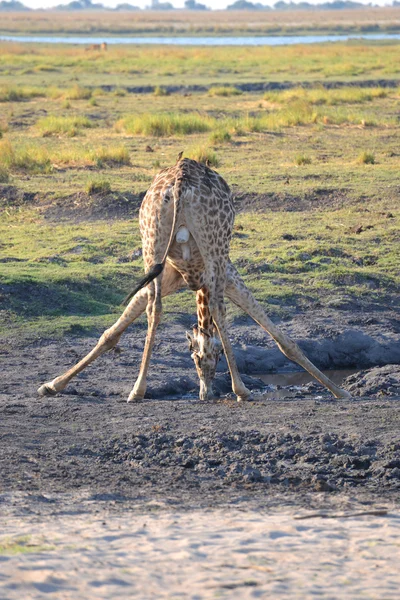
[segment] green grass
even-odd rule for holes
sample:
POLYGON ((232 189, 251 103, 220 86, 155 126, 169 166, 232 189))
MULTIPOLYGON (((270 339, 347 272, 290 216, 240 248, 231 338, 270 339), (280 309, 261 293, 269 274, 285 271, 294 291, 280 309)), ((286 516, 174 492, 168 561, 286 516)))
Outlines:
MULTIPOLYGON (((238 213, 236 223, 244 228, 235 232, 232 243, 232 258, 250 287, 272 315, 283 317, 320 307, 339 308, 351 301, 366 310, 396 307, 399 286, 398 203, 398 174, 400 170, 399 89, 347 87, 333 90, 296 88, 287 92, 209 95, 208 91, 190 94, 131 94, 120 86, 148 84, 161 87, 179 82, 204 82, 231 88, 243 81, 332 79, 332 73, 353 83, 358 78, 396 77, 398 45, 336 44, 316 47, 231 49, 185 48, 110 48, 109 53, 92 56, 74 47, 13 46, 0 55, 0 78, 19 92, 1 104, 0 175, 0 286, 1 336, 50 336, 98 331, 110 325, 120 314, 120 302, 143 272, 142 259, 131 253, 140 247, 138 224, 131 211, 110 221, 114 201, 119 208, 136 206, 158 170, 175 164, 179 152, 217 167, 236 195, 254 194, 252 213, 238 213), (104 207, 104 220, 75 223, 85 216, 100 215, 104 207), (21 88, 41 90, 40 95, 19 94, 21 88), (363 156, 373 155, 373 165, 358 156, 364 148, 363 156), (80 91, 70 99, 71 80, 80 91), (106 92, 99 85, 111 85, 106 92)), ((167 318, 184 311, 195 312, 194 295, 185 291, 164 302, 167 318)))
POLYGON ((86 146, 60 147, 47 147, 39 140, 22 141, 17 145, 13 145, 7 137, 0 141, 0 169, 5 173, 4 177, 11 172, 25 171, 32 174, 39 173, 50 173, 55 168, 74 168, 95 167, 101 169, 118 167, 122 165, 130 166, 130 153, 125 145, 117 145, 101 146, 94 148, 86 146))
POLYGON ((398 44, 355 42, 329 44, 268 47, 168 47, 120 46, 110 47, 107 53, 90 57, 82 47, 68 47, 49 45, 25 45, 0 43, 0 73, 3 85, 13 87, 18 83, 18 87, 35 88, 43 91, 46 86, 61 90, 69 90, 75 77, 79 87, 96 89, 105 83, 125 93, 124 86, 148 85, 163 88, 172 83, 197 84, 233 88, 240 83, 263 81, 320 81, 341 80, 354 82, 367 79, 399 78, 398 44))
POLYGON ((12 170, 19 170, 26 171, 30 173, 47 173, 51 172, 52 166, 47 150, 42 147, 28 143, 23 145, 16 150, 8 139, 4 139, 0 141, 0 168, 6 173, 12 170))
MULTIPOLYGON (((400 258, 397 244, 399 211, 394 211, 394 218, 386 218, 385 203, 380 202, 369 212, 360 210, 360 206, 318 212, 318 218, 310 212, 266 212, 262 214, 239 214, 235 222, 241 227, 241 235, 233 237, 231 256, 248 285, 273 315, 289 315, 296 311, 321 306, 334 306, 345 298, 362 306, 390 306, 395 299, 400 281, 400 274, 396 267, 400 258), (361 234, 351 233, 354 225, 374 226, 361 234)), ((121 312, 120 302, 133 283, 143 272, 142 258, 133 256, 131 251, 141 246, 137 221, 99 221, 76 224, 56 224, 47 222, 28 209, 20 209, 5 216, 0 225, 0 236, 7 232, 7 246, 1 250, 0 273, 7 309, 1 333, 6 336, 12 322, 14 334, 16 330, 47 335, 91 332, 108 326, 121 312)), ((165 301, 166 316, 186 311, 194 312, 194 295, 188 291, 165 301)))
POLYGON ((162 137, 176 135, 180 136, 209 131, 212 125, 212 120, 205 117, 204 118, 196 114, 170 114, 145 114, 138 116, 133 115, 125 117, 116 123, 116 128, 130 134, 157 137, 162 137))
POLYGON ((268 101, 283 104, 291 103, 295 101, 303 100, 313 105, 326 105, 331 106, 343 104, 355 104, 369 102, 377 98, 384 98, 388 95, 388 91, 380 87, 363 88, 355 86, 333 89, 326 89, 322 87, 318 87, 311 89, 306 89, 300 87, 282 91, 268 92, 264 94, 264 99, 268 101))
POLYGON ((45 96, 45 90, 39 88, 22 86, 0 85, 0 102, 4 103, 7 102, 20 102, 28 100, 39 97, 45 96))
POLYGON ((43 137, 62 135, 73 137, 81 133, 82 129, 93 127, 93 123, 86 117, 78 116, 65 117, 57 116, 50 116, 39 119, 36 124, 36 127, 43 137))
POLYGON ((107 179, 96 177, 97 178, 92 178, 87 182, 86 190, 89 195, 97 194, 102 193, 100 194, 105 194, 111 191, 111 183, 107 179))

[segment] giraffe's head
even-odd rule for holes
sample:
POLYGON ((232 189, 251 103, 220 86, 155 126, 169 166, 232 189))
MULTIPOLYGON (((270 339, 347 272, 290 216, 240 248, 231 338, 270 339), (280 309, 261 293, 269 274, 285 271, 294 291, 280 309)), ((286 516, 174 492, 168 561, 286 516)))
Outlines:
POLYGON ((213 387, 213 381, 215 377, 216 368, 223 351, 222 345, 220 341, 216 336, 214 327, 208 331, 200 327, 193 326, 193 334, 187 331, 186 335, 195 365, 200 381, 200 393, 199 395, 201 400, 208 400, 214 398, 213 387))

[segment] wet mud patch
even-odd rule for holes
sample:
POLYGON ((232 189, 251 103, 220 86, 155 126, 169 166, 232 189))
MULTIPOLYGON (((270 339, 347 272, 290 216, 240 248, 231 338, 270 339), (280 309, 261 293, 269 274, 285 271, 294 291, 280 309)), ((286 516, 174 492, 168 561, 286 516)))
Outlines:
POLYGON ((396 397, 400 398, 400 360, 398 364, 390 364, 383 367, 379 367, 353 374, 346 378, 344 382, 345 387, 350 391, 353 396, 362 397, 368 396, 389 397, 396 397))

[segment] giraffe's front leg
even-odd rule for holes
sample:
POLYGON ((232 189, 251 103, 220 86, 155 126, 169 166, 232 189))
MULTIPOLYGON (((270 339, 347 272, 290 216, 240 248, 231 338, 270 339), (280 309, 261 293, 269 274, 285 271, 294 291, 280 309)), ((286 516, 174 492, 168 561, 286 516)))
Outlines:
POLYGON ((281 351, 291 360, 296 362, 327 388, 336 398, 350 398, 351 394, 338 386, 325 375, 306 357, 297 344, 272 323, 260 305, 248 289, 231 263, 228 263, 227 270, 227 285, 225 291, 226 296, 233 302, 253 318, 257 323, 275 339, 281 351))
POLYGON ((221 270, 225 268, 225 264, 221 262, 212 265, 214 271, 209 274, 208 279, 211 283, 210 288, 210 312, 218 331, 219 336, 221 340, 231 377, 232 383, 232 389, 238 401, 251 400, 251 391, 244 385, 239 372, 232 347, 228 334, 226 324, 226 309, 224 300, 225 272, 221 270))

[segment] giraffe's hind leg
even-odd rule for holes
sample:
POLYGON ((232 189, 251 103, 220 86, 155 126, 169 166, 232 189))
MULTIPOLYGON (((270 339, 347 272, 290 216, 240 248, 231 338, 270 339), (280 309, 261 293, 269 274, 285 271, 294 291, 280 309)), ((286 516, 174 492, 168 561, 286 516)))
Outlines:
MULTIPOLYGON (((82 371, 97 358, 115 346, 122 334, 130 324, 138 318, 144 311, 148 303, 148 289, 144 288, 137 294, 133 297, 131 301, 115 324, 104 332, 100 338, 97 344, 85 357, 66 372, 53 380, 42 385, 38 390, 38 394, 42 396, 50 396, 55 395, 64 389, 72 378, 82 371)), ((162 295, 169 295, 184 285, 184 283, 179 273, 167 263, 163 272, 162 285, 162 295)))
POLYGON ((296 362, 327 388, 336 398, 347 398, 351 397, 350 393, 335 384, 327 377, 306 357, 297 344, 272 323, 252 294, 248 289, 231 263, 228 263, 227 270, 227 282, 225 293, 228 298, 248 314, 266 331, 274 338, 282 352, 291 360, 296 362))
POLYGON ((148 286, 149 290, 149 300, 147 306, 148 329, 139 375, 137 380, 128 398, 128 402, 141 401, 144 397, 147 386, 147 376, 151 355, 155 340, 156 330, 161 318, 162 309, 161 292, 161 276, 159 276, 148 286))

